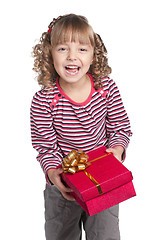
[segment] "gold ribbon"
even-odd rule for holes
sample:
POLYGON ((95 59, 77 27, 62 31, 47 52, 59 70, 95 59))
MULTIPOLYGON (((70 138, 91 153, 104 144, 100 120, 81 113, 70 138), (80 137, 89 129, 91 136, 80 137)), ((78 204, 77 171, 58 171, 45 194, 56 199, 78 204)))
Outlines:
POLYGON ((81 150, 77 151, 76 150, 72 150, 65 158, 63 158, 62 168, 63 166, 64 173, 72 173, 72 174, 76 173, 80 171, 84 171, 84 172, 89 178, 96 186, 98 190, 99 194, 100 195, 104 194, 103 193, 100 185, 93 177, 86 169, 91 163, 111 154, 112 153, 109 153, 94 159, 88 162, 87 162, 89 157, 86 153, 81 150))
POLYGON ((97 180, 93 178, 93 176, 87 171, 85 169, 84 172, 86 175, 87 176, 88 176, 91 181, 95 184, 98 190, 100 196, 101 195, 103 194, 100 184, 96 181, 97 180))

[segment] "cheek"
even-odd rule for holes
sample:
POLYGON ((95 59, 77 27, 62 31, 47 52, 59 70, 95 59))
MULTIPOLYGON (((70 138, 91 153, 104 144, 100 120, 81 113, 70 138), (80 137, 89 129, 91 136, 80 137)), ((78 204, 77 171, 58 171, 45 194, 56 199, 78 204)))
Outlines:
POLYGON ((58 61, 53 61, 53 65, 55 69, 55 70, 58 74, 59 76, 61 72, 61 63, 60 65, 58 61))
POLYGON ((91 55, 87 56, 87 58, 85 60, 86 65, 90 65, 89 66, 92 64, 93 60, 93 57, 94 56, 91 55))
POLYGON ((61 63, 60 58, 56 57, 53 58, 53 63, 54 67, 56 70, 60 68, 61 67, 61 63))
POLYGON ((61 62, 61 59, 59 55, 58 57, 58 54, 56 52, 52 52, 52 56, 53 64, 55 68, 60 66, 61 62))

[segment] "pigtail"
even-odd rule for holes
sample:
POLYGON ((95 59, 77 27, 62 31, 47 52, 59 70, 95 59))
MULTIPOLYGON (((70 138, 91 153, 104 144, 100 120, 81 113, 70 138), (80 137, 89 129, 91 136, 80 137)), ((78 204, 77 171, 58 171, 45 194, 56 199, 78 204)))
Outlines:
POLYGON ((53 65, 53 61, 51 51, 51 35, 49 31, 43 33, 38 44, 34 46, 32 54, 34 58, 34 66, 33 70, 38 73, 38 77, 37 78, 39 85, 41 85, 43 88, 48 87, 52 87, 54 81, 54 77, 55 78, 58 76, 55 70, 53 65))
POLYGON ((95 45, 94 54, 93 63, 91 66, 90 71, 92 74, 95 80, 95 88, 98 89, 102 87, 101 78, 102 78, 109 75, 111 72, 112 71, 108 64, 107 51, 107 50, 100 36, 101 35, 99 35, 95 33, 94 36, 95 45))

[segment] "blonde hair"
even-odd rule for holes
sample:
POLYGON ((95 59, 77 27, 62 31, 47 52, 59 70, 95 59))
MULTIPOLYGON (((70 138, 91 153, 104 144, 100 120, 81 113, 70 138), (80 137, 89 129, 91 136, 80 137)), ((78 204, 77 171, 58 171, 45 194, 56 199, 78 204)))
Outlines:
POLYGON ((108 66, 107 51, 103 42, 100 36, 94 32, 92 28, 89 24, 87 19, 83 16, 72 14, 60 16, 52 21, 49 26, 49 31, 43 33, 38 44, 34 46, 33 51, 34 62, 34 66, 33 70, 38 73, 37 79, 39 84, 44 88, 47 87, 53 87, 55 79, 59 76, 58 75, 53 65, 53 61, 51 51, 52 47, 60 43, 64 43, 70 40, 70 35, 72 42, 78 41, 83 44, 89 43, 94 49, 94 53, 93 62, 88 72, 93 75, 94 83, 95 88, 98 89, 102 87, 101 78, 108 76, 111 72, 111 68, 108 66))

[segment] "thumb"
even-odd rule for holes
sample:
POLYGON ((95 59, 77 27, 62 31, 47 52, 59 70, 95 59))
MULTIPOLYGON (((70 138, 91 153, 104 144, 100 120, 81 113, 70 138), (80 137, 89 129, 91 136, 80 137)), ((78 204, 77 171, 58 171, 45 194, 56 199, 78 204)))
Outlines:
POLYGON ((109 148, 105 150, 107 151, 105 152, 110 153, 114 153, 114 149, 113 148, 109 148))
POLYGON ((59 176, 62 172, 63 174, 63 168, 59 168, 57 169, 57 173, 59 176))

